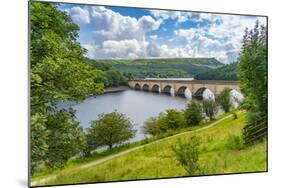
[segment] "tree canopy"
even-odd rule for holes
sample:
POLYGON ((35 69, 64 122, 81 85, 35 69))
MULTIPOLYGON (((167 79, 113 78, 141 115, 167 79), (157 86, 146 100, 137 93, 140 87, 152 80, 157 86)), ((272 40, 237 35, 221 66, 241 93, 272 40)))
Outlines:
POLYGON ((111 149, 115 144, 120 144, 134 137, 136 131, 133 129, 133 125, 130 119, 127 118, 124 114, 116 112, 112 112, 112 113, 105 114, 101 114, 97 120, 91 122, 91 125, 87 130, 88 139, 93 140, 91 141, 97 145, 95 146, 107 146, 111 149))

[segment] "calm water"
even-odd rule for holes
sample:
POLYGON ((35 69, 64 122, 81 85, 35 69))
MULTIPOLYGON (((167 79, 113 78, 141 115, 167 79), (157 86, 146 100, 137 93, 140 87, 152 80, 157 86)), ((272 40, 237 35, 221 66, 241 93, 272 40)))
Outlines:
POLYGON ((132 121, 137 131, 134 141, 143 139, 144 135, 142 132, 142 126, 144 121, 151 117, 156 116, 161 112, 163 112, 167 109, 183 109, 187 103, 187 99, 182 98, 178 97, 173 97, 161 94, 153 93, 149 92, 130 90, 130 89, 122 92, 112 93, 108 93, 100 96, 94 97, 90 97, 81 103, 65 103, 59 106, 59 108, 68 108, 70 107, 76 110, 76 118, 80 121, 82 126, 86 128, 90 126, 90 121, 98 118, 98 114, 112 112, 116 110, 127 115, 132 121))

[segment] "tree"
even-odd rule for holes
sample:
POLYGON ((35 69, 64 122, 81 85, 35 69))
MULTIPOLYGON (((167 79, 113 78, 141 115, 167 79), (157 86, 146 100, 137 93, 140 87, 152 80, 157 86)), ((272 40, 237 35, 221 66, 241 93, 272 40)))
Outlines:
POLYGON ((163 129, 167 130, 170 129, 177 129, 184 126, 185 122, 184 123, 184 118, 183 113, 174 109, 167 109, 166 112, 165 117, 164 115, 161 121, 161 122, 163 129))
MULTIPOLYGON (((261 118, 267 119, 268 108, 267 104, 268 98, 267 94, 268 88, 267 82, 268 76, 268 69, 267 60, 268 56, 267 47, 267 30, 265 26, 259 24, 258 20, 254 29, 249 31, 248 29, 245 30, 245 34, 243 40, 242 51, 241 55, 239 59, 239 68, 238 75, 240 79, 240 87, 245 97, 242 107, 248 111, 247 116, 247 124, 244 130, 247 130, 247 134, 244 133, 245 139, 249 140, 250 139, 254 141, 258 140, 263 137, 257 137, 254 132, 257 131, 254 126, 261 126, 254 122, 261 118)), ((259 134, 261 135, 266 135, 267 123, 264 123, 263 128, 264 131, 259 134)))
POLYGON ((46 163, 51 167, 53 166, 60 167, 65 164, 67 159, 77 153, 78 149, 83 133, 79 123, 75 121, 71 111, 58 112, 55 106, 59 103, 68 100, 80 101, 91 95, 101 94, 103 91, 103 83, 98 83, 98 75, 92 67, 84 62, 84 56, 86 49, 82 48, 77 40, 79 28, 64 11, 59 10, 57 6, 51 3, 43 2, 31 2, 31 15, 30 20, 31 24, 30 39, 31 39, 30 52, 31 76, 30 74, 31 96, 31 168, 32 173, 38 169, 40 164, 46 163))
POLYGON ((189 175, 196 175, 198 174, 200 169, 198 161, 199 159, 199 145, 200 143, 198 138, 194 136, 191 137, 191 138, 184 142, 183 142, 180 140, 179 140, 177 145, 172 146, 172 150, 173 150, 176 156, 176 158, 179 163, 185 170, 188 176, 189 175))
POLYGON ((212 120, 217 113, 218 111, 218 107, 215 101, 214 101, 210 99, 206 99, 208 100, 203 100, 202 104, 203 110, 208 118, 212 120))
POLYGON ((187 126, 191 126, 198 125, 203 119, 202 112, 202 108, 200 103, 196 101, 191 101, 191 103, 190 104, 186 106, 186 108, 184 112, 184 116, 186 123, 187 126))
POLYGON ((65 165, 69 158, 77 154, 82 151, 82 149, 86 143, 85 135, 81 126, 79 122, 75 120, 75 111, 71 110, 61 110, 49 115, 47 118, 46 127, 49 132, 47 142, 48 146, 48 150, 46 154, 46 161, 47 165, 51 168, 62 167, 65 165))
POLYGON ((159 134, 163 131, 157 117, 153 117, 151 118, 150 118, 144 122, 144 126, 142 127, 143 131, 144 134, 149 135, 155 136, 155 135, 159 134))
POLYGON ((46 121, 47 121, 45 116, 41 114, 37 114, 31 117, 31 149, 32 147, 31 154, 31 159, 32 157, 31 164, 31 174, 33 174, 37 171, 39 170, 39 166, 44 163, 45 156, 48 150, 48 145, 46 141, 48 137, 48 130, 47 130, 45 125, 46 121))
POLYGON ((108 146, 110 150, 114 145, 115 144, 120 144, 134 137, 136 130, 133 129, 133 125, 129 118, 127 118, 124 114, 116 112, 114 112, 106 114, 103 114, 99 115, 98 119, 94 121, 91 122, 91 126, 87 129, 87 134, 89 135, 89 139, 93 141, 98 146, 108 146))
POLYGON ((30 48, 31 52, 31 113, 34 114, 38 112, 44 113, 49 108, 60 102, 68 100, 83 100, 86 96, 91 95, 99 94, 103 92, 103 84, 97 83, 97 75, 93 68, 84 62, 84 56, 86 49, 82 48, 77 40, 79 27, 74 23, 66 12, 58 10, 57 6, 53 4, 44 2, 32 2, 31 7, 31 44, 30 48))
POLYGON ((229 88, 224 88, 221 93, 220 93, 218 97, 218 101, 221 106, 225 112, 229 112, 230 109, 232 105, 231 102, 230 90, 231 91, 229 88))

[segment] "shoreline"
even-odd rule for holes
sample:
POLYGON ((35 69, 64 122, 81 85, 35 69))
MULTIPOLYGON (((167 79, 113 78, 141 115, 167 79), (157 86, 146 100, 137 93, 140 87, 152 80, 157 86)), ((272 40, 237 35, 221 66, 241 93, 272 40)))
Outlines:
POLYGON ((120 92, 128 90, 130 88, 127 86, 119 86, 117 87, 112 87, 106 88, 103 94, 110 93, 120 92))

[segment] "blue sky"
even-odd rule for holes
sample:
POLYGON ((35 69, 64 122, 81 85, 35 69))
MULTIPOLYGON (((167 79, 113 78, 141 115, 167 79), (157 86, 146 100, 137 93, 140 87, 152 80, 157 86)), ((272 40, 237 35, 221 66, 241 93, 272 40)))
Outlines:
POLYGON ((257 19, 263 24, 267 24, 265 17, 245 16, 229 15, 175 11, 144 9, 117 7, 69 4, 61 4, 59 8, 65 11, 71 16, 72 20, 80 26, 79 37, 80 44, 88 50, 87 56, 94 59, 125 59, 148 58, 164 58, 187 57, 213 57, 224 63, 232 63, 237 59, 240 50, 243 34, 246 27, 253 28, 257 19))

